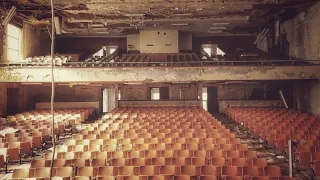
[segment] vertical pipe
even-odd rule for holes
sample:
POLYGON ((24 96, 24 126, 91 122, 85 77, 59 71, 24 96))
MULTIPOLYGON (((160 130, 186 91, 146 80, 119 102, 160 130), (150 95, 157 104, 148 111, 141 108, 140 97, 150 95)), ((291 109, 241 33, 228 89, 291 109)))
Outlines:
POLYGON ((293 164, 292 151, 292 141, 290 140, 288 141, 288 145, 289 151, 288 149, 289 155, 289 176, 292 177, 293 168, 293 164))
POLYGON ((288 106, 286 101, 281 90, 279 90, 279 94, 282 101, 286 109, 287 108, 288 110, 288 106))

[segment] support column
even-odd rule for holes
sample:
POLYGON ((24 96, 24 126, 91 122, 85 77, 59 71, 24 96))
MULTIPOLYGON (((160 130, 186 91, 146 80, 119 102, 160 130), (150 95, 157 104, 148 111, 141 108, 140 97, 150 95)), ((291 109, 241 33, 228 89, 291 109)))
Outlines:
POLYGON ((197 85, 198 89, 197 98, 196 98, 199 102, 200 100, 201 108, 202 106, 202 95, 203 83, 198 83, 198 87, 197 85))
POLYGON ((114 95, 115 101, 115 108, 119 108, 118 93, 119 95, 119 88, 118 84, 115 84, 114 89, 115 87, 115 92, 114 90, 115 93, 115 97, 114 95))

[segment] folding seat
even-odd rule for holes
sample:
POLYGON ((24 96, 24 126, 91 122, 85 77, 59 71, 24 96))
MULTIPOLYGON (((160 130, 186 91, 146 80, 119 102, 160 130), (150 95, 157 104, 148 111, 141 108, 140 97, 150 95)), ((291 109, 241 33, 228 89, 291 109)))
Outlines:
POLYGON ((131 144, 131 139, 127 138, 123 139, 121 139, 119 140, 119 144, 131 144))
MULTIPOLYGON (((87 146, 87 151, 92 152, 97 152, 101 151, 101 146, 99 145, 91 145, 87 146)), ((85 152, 85 149, 84 150, 85 152)))
POLYGON ((92 159, 91 162, 91 166, 94 167, 101 167, 106 165, 106 159, 92 159))
POLYGON ((115 145, 105 145, 104 147, 104 151, 110 152, 117 151, 117 147, 121 148, 119 147, 121 146, 115 145))
POLYGON ((124 158, 114 158, 116 159, 111 159, 106 163, 109 163, 110 166, 125 166, 126 162, 126 159, 124 158))
POLYGON ((198 144, 194 143, 190 144, 186 144, 186 149, 189 150, 198 150, 198 144))
POLYGON ((50 168, 48 167, 42 167, 44 168, 39 168, 35 169, 34 174, 33 172, 33 177, 42 178, 49 178, 50 174, 50 168))
POLYGON ((293 177, 279 177, 278 180, 297 180, 297 178, 293 177))
POLYGON ((157 133, 155 137, 161 139, 162 139, 166 137, 165 133, 157 133))
POLYGON ((208 161, 207 165, 218 166, 222 166, 226 165, 226 161, 225 158, 221 158, 223 157, 219 158, 209 158, 208 161))
POLYGON ((193 176, 183 175, 175 175, 173 178, 173 180, 197 180, 197 176, 193 176))
POLYGON ((146 164, 146 159, 144 158, 132 158, 131 161, 131 166, 145 166, 146 164))
POLYGON ((320 161, 314 161, 313 163, 312 161, 311 167, 312 177, 316 176, 320 176, 320 161))
POLYGON ((151 158, 160 157, 161 151, 153 150, 148 150, 144 151, 144 157, 147 158, 151 158))
POLYGON ((152 147, 153 150, 165 150, 165 144, 163 143, 157 143, 159 144, 154 144, 152 147))
POLYGON ((214 158, 218 158, 225 157, 226 153, 225 151, 217 150, 213 150, 211 151, 210 152, 209 157, 214 158))
POLYGON ((243 180, 243 177, 241 176, 225 176, 224 175, 223 180, 243 180))
POLYGON ((76 145, 76 142, 81 141, 81 140, 67 139, 64 144, 67 145, 76 145))
POLYGON ((245 151, 249 150, 248 149, 248 145, 246 144, 233 144, 232 146, 232 150, 245 151))
POLYGON ((202 166, 201 169, 201 173, 202 177, 204 175, 208 176, 206 175, 215 176, 221 176, 221 167, 215 166, 211 166, 211 165, 209 166, 202 166))
POLYGON ((99 177, 106 177, 115 176, 119 173, 117 172, 118 168, 115 168, 111 166, 102 166, 104 167, 99 167, 98 171, 98 175, 96 176, 99 180, 99 177))
POLYGON ((100 135, 100 138, 104 140, 109 139, 111 138, 111 134, 107 134, 105 133, 104 135, 104 133, 100 135))
POLYGON ((236 166, 240 167, 247 166, 247 162, 245 158, 231 158, 229 159, 228 160, 228 165, 231 166, 236 166))
POLYGON ((255 151, 240 151, 240 156, 244 158, 256 158, 257 156, 257 152, 255 151))
POLYGON ((152 176, 148 176, 148 180, 172 180, 173 178, 173 176, 168 176, 158 175, 154 175, 152 176))
POLYGON ((186 157, 184 158, 188 157, 192 157, 192 155, 191 155, 189 150, 178 150, 174 151, 174 152, 173 156, 176 157, 186 157))
MULTIPOLYGON (((67 163, 65 159, 54 159, 53 162, 53 167, 63 167, 67 165, 67 163)), ((50 163, 51 163, 51 160, 47 161, 50 163)), ((47 166, 42 166, 45 167, 50 167, 46 165, 47 166)))
POLYGON ((120 145, 120 150, 125 151, 132 151, 133 149, 133 145, 131 144, 124 144, 120 145))
POLYGON ((162 157, 154 157, 156 158, 152 158, 151 161, 151 165, 159 166, 163 165, 166 165, 166 158, 162 157))
POLYGON ((262 167, 266 167, 268 164, 266 159, 264 158, 249 158, 247 159, 248 163, 248 166, 253 166, 262 167))
POLYGON ((224 176, 242 176, 242 169, 241 167, 233 166, 222 166, 221 169, 221 175, 224 176))
POLYGON ((78 167, 77 172, 77 176, 81 176, 88 177, 92 180, 93 180, 93 167, 78 167))
POLYGON ((243 176, 263 176, 263 168, 255 166, 247 166, 243 167, 243 176))
POLYGON ((83 139, 83 135, 79 134, 73 134, 72 137, 72 139, 76 140, 80 140, 83 139))
POLYGON ((91 154, 91 152, 76 152, 75 155, 76 158, 81 159, 92 159, 91 154))
POLYGON ((203 144, 203 149, 209 151, 217 149, 217 145, 215 144, 203 144))
POLYGON ((81 167, 90 166, 90 160, 88 159, 72 159, 71 161, 71 165, 78 167, 81 167))
POLYGON ((181 166, 186 165, 190 165, 191 162, 190 161, 186 161, 186 158, 182 157, 174 157, 172 158, 171 159, 171 165, 181 166))
POLYGON ((240 158, 241 157, 240 152, 241 151, 233 150, 231 151, 226 151, 226 156, 225 157, 226 159, 233 158, 240 158))
POLYGON ((160 166, 160 173, 158 174, 163 175, 173 175, 177 174, 177 171, 176 166, 172 165, 163 165, 165 166, 160 166))
POLYGON ((186 166, 181 166, 180 169, 181 172, 179 173, 182 175, 197 176, 199 176, 201 173, 201 169, 198 165, 198 167, 194 165, 184 165, 186 166))
POLYGON ((45 167, 46 163, 46 160, 42 159, 33 159, 32 161, 31 159, 30 168, 36 168, 45 167))
POLYGON ((144 153, 143 153, 140 151, 128 151, 127 154, 127 158, 135 158, 144 157, 144 153))
MULTIPOLYGON (((55 176, 57 176, 65 178, 71 179, 71 178, 73 175, 73 168, 71 167, 57 167, 59 168, 55 168, 55 176)), ((79 174, 79 169, 78 172, 79 174)))
MULTIPOLYGON (((299 150, 296 154, 295 160, 297 165, 298 166, 308 166, 311 161, 311 156, 312 152, 299 152, 299 150)), ((298 168, 300 167, 298 167, 296 167, 298 168)))
POLYGON ((76 177, 72 177, 74 178, 71 180, 90 180, 90 177, 80 176, 76 177))
MULTIPOLYGON (((53 153, 45 153, 44 158, 44 159, 49 160, 51 160, 53 155, 53 153)), ((55 160, 57 157, 57 152, 55 155, 55 160)), ((0 147, 0 149, 1 149, 1 148, 0 147)))
POLYGON ((104 140, 102 139, 92 139, 94 140, 90 140, 90 145, 104 145, 104 140))
POLYGON ((103 144, 106 145, 116 145, 117 143, 117 139, 105 139, 104 141, 103 139, 103 144))
POLYGON ((182 137, 184 138, 175 138, 175 143, 186 144, 187 140, 186 142, 186 138, 182 137))
POLYGON ((276 166, 266 166, 266 168, 265 166, 263 170, 264 172, 264 176, 278 177, 282 176, 280 167, 276 166))
POLYGON ((5 151, 7 156, 9 156, 9 160, 10 162, 19 161, 20 165, 21 164, 21 160, 22 156, 20 149, 20 142, 14 142, 12 143, 13 142, 7 144, 7 146, 9 148, 4 148, 4 149, 0 151, 5 151))
POLYGON ((171 144, 167 144, 166 147, 167 148, 174 150, 182 150, 183 148, 182 144, 178 143, 173 143, 171 144))
POLYGON ((215 144, 228 144, 228 139, 226 138, 216 138, 215 140, 215 144))
POLYGON ((118 167, 118 175, 121 176, 128 176, 135 175, 134 172, 134 167, 132 166, 120 166, 122 167, 118 167))
POLYGON ((92 157, 92 158, 97 159, 107 159, 111 157, 108 156, 108 152, 93 152, 92 157))
POLYGON ((206 159, 207 158, 199 157, 193 157, 195 158, 191 158, 191 165, 198 166, 203 166, 207 164, 206 159))
POLYGON ((206 158, 207 156, 207 151, 203 150, 196 150, 191 153, 192 157, 202 157, 206 158))
POLYGON ((139 171, 139 176, 147 176, 158 175, 160 172, 160 167, 158 166, 140 166, 139 171))
POLYGON ((60 159, 64 159, 68 160, 75 159, 75 153, 73 152, 59 152, 61 153, 57 153, 57 158, 60 159))
POLYGON ((207 175, 202 176, 198 177, 199 180, 217 180, 219 179, 215 176, 207 175))
POLYGON ((15 179, 25 179, 30 177, 30 173, 29 175, 30 169, 28 168, 24 168, 22 169, 14 169, 13 171, 12 178, 15 179))
POLYGON ((165 137, 167 138, 162 138, 162 143, 169 144, 173 143, 173 139, 170 137, 165 137))

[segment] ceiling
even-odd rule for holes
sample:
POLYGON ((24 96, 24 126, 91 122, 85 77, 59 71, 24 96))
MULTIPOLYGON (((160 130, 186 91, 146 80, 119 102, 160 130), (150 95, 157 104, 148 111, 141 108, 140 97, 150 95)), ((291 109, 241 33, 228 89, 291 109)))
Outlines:
MULTIPOLYGON (((251 35, 256 33, 263 27, 272 25, 275 19, 283 17, 287 18, 295 14, 302 9, 312 5, 318 0, 54 0, 56 17, 58 15, 61 25, 62 32, 61 36, 97 36, 101 35, 108 36, 123 36, 137 33, 141 30, 150 29, 169 29, 192 32, 195 35, 203 35, 207 36, 222 35, 251 35)), ((29 21, 36 25, 43 26, 50 25, 50 20, 51 16, 49 0, 6 0, 0 2, 0 7, 5 10, 9 10, 12 6, 16 6, 19 14, 29 21)))

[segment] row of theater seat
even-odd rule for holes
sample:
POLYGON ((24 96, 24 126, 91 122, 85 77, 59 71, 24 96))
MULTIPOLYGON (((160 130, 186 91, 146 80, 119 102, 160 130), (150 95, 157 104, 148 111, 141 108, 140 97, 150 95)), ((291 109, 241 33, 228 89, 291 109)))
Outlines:
MULTIPOLYGON (((51 63, 51 58, 52 60, 51 56, 37 56, 33 57, 29 57, 25 59, 25 62, 28 63, 32 64, 33 63, 38 65, 40 64, 47 65, 51 63)), ((63 64, 71 61, 71 56, 60 56, 56 55, 54 58, 54 64, 62 66, 63 64)))
POLYGON ((320 176, 320 122, 318 118, 314 116, 302 113, 289 109, 258 107, 232 107, 226 109, 226 113, 231 119, 247 128, 253 132, 253 134, 259 137, 266 142, 266 145, 274 148, 276 152, 282 152, 286 154, 288 153, 288 141, 290 140, 296 143, 294 147, 294 159, 298 169, 305 167, 311 168, 312 176, 320 176))
POLYGON ((281 169, 277 166, 269 166, 264 158, 257 157, 257 152, 250 150, 246 144, 241 144, 241 141, 222 124, 201 108, 195 107, 165 107, 161 108, 152 107, 148 108, 121 108, 105 115, 94 123, 86 124, 82 131, 78 134, 73 135, 71 140, 66 140, 64 144, 57 147, 56 153, 46 153, 44 159, 31 161, 31 169, 19 170, 26 172, 24 176, 14 171, 13 178, 39 177, 48 178, 48 169, 43 167, 47 167, 54 155, 54 168, 68 168, 70 173, 64 174, 58 173, 54 175, 70 178, 99 179, 103 178, 130 179, 198 179, 235 178, 246 179, 270 177, 278 179, 282 176, 281 169))
MULTIPOLYGON (((18 161, 21 165, 24 156, 25 157, 34 156, 35 150, 39 150, 43 149, 46 143, 50 143, 51 139, 51 129, 53 128, 52 124, 51 117, 48 110, 41 110, 37 111, 32 111, 26 112, 12 116, 8 116, 7 119, 2 118, 1 122, 2 122, 0 127, 3 132, 0 141, 0 168, 7 168, 8 163, 14 163, 18 161)), ((83 119, 88 116, 92 110, 90 109, 66 109, 64 110, 57 110, 55 113, 56 124, 54 125, 55 135, 64 134, 66 128, 73 127, 83 119)))

